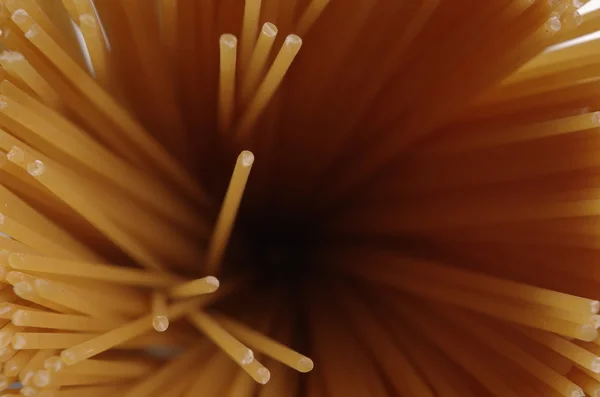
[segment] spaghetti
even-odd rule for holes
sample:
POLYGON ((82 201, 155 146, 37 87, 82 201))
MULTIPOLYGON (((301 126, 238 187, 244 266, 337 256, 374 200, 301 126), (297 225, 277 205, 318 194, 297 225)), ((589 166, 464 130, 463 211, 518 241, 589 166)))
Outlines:
POLYGON ((582 13, 586 0, 243 0, 4 0, 0 10, 0 393, 29 396, 219 397, 448 396, 600 396, 600 263, 599 202, 600 54, 596 38, 586 36, 600 29, 600 11, 582 13))

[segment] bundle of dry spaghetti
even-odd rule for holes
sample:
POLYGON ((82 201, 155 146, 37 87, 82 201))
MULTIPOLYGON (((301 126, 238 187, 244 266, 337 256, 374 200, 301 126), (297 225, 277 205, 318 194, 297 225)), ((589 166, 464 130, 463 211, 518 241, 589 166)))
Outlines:
POLYGON ((0 395, 54 397, 339 397, 600 396, 600 74, 599 40, 576 40, 600 29, 600 12, 579 13, 586 0, 2 0, 0 14, 0 306, 0 395))

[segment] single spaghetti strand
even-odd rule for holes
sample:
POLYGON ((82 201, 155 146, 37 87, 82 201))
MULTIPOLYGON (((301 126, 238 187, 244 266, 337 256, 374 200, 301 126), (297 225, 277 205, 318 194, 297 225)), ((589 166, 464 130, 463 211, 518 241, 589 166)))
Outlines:
POLYGON ((189 281, 172 287, 169 291, 169 295, 174 298, 184 298, 216 292, 215 291, 219 288, 220 284, 219 280, 212 276, 208 276, 203 278, 189 281))
POLYGON ((243 371, 253 379, 255 383, 257 383, 260 385, 264 385, 268 383, 271 378, 271 373, 259 360, 255 359, 250 363, 242 367, 243 371))
POLYGON ((235 220, 254 160, 254 156, 252 152, 244 151, 239 155, 224 199, 210 240, 205 267, 205 272, 209 274, 217 274, 234 225, 235 220))
POLYGON ((167 316, 167 307, 166 298, 165 294, 159 291, 155 291, 152 295, 152 299, 151 306, 153 315, 152 322, 153 327, 156 331, 160 332, 164 332, 168 329, 169 325, 169 320, 167 316))
POLYGON ((245 72, 255 47, 254 48, 257 38, 260 13, 262 0, 245 0, 243 15, 241 39, 240 42, 240 48, 239 67, 240 71, 245 72))
POLYGON ((221 133, 225 134, 229 132, 233 121, 235 109, 236 81, 236 56, 238 49, 238 40, 234 35, 228 34, 222 34, 219 40, 220 54, 219 96, 219 128, 221 133))
POLYGON ((12 321, 14 325, 36 328, 49 328, 55 330, 86 331, 105 331, 113 328, 119 325, 120 321, 111 321, 104 319, 94 318, 78 315, 64 314, 20 309, 15 311, 12 316, 12 321))
POLYGON ((278 33, 277 27, 269 22, 265 22, 262 27, 255 47, 252 53, 246 69, 243 72, 243 76, 239 93, 240 97, 239 102, 242 109, 245 109, 260 82, 260 80, 264 73, 273 45, 278 33))

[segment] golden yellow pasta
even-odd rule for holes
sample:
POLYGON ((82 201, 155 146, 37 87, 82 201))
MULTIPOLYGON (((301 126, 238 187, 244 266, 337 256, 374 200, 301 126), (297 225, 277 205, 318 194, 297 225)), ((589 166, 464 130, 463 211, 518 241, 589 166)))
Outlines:
POLYGON ((600 38, 600 0, 4 0, 0 2, 0 396, 65 397, 359 397, 600 396, 600 38))

